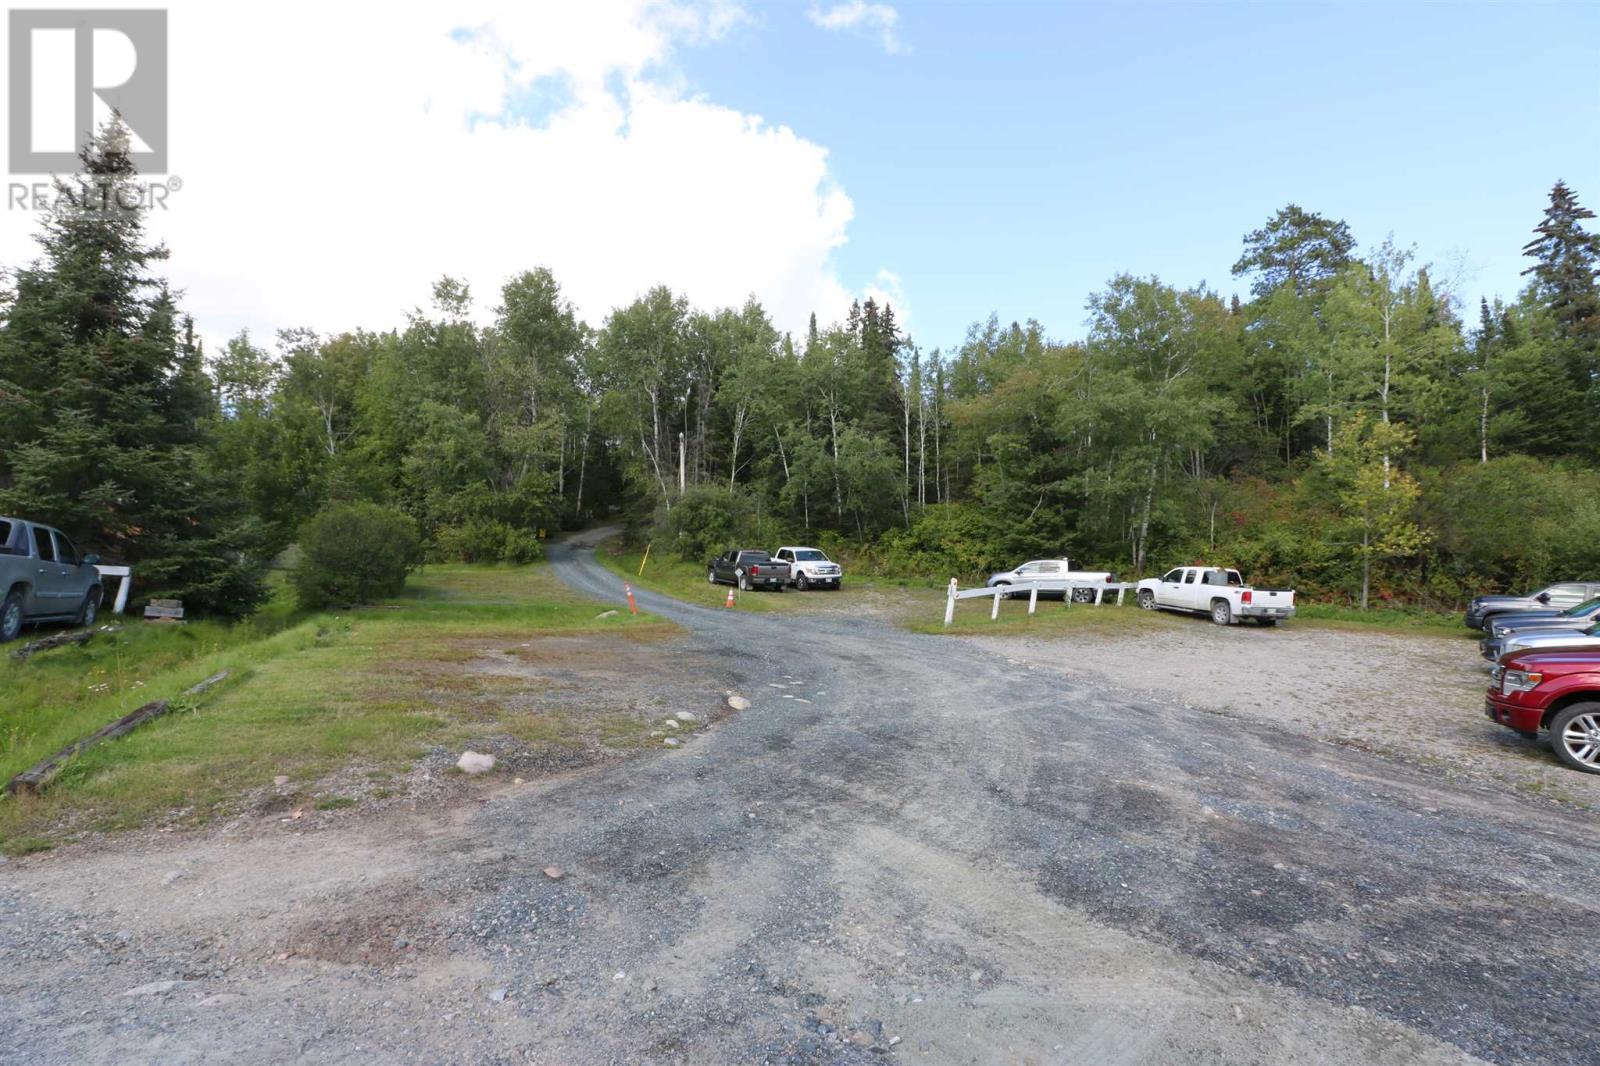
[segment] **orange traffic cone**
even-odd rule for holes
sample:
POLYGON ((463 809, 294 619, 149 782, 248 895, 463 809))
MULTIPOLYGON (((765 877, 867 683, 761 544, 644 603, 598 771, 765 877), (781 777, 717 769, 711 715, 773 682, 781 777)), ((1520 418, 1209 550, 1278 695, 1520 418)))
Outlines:
POLYGON ((725 607, 729 608, 733 608, 735 605, 734 589, 731 585, 728 590, 725 607))

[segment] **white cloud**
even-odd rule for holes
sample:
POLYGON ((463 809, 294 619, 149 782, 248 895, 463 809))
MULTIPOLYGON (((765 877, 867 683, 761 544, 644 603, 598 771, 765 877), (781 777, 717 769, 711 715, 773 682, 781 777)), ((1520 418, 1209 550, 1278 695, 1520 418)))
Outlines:
POLYGON ((880 306, 887 304, 893 307, 897 326, 902 333, 909 333, 911 326, 911 309, 905 295, 905 290, 902 280, 898 274, 886 268, 880 268, 872 281, 863 287, 861 295, 863 300, 871 298, 880 306))
MULTIPOLYGON (((467 279, 486 318, 509 274, 548 265, 591 323, 655 284, 668 284, 700 306, 735 305, 754 292, 781 328, 803 332, 810 311, 825 321, 841 317, 852 296, 830 262, 854 213, 851 201, 830 174, 827 149, 782 126, 682 91, 670 66, 675 47, 718 40, 744 19, 743 10, 725 0, 700 3, 612 0, 506 9, 451 7, 230 5, 179 0, 170 14, 171 171, 184 182, 151 227, 173 250, 166 270, 211 344, 246 326, 263 339, 282 326, 306 325, 323 332, 394 326, 411 307, 427 305, 432 282, 445 273, 467 279)), ((36 220, 20 211, 0 211, 0 263, 15 265, 33 258, 36 220)))
POLYGON ((808 9, 807 16, 815 25, 830 31, 840 31, 860 29, 876 32, 883 47, 892 55, 909 50, 896 34, 899 12, 889 4, 868 2, 868 0, 845 0, 825 8, 814 2, 808 9))

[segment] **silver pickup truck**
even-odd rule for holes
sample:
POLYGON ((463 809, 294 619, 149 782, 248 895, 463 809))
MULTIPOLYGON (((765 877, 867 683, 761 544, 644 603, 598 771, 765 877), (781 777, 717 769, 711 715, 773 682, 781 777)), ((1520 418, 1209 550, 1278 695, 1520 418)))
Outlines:
POLYGON ((0 644, 17 638, 24 624, 49 621, 66 621, 91 626, 102 600, 102 588, 97 555, 81 556, 70 540, 56 529, 32 522, 0 516, 0 644))

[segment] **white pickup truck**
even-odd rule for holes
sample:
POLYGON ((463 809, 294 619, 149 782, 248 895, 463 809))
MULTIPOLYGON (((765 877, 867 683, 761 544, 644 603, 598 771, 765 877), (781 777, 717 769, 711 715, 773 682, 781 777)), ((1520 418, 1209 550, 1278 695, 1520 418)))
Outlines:
POLYGON ((1249 617, 1262 626, 1273 626, 1280 620, 1292 617, 1295 612, 1293 590, 1259 589, 1246 585, 1238 570, 1203 566, 1177 567, 1161 577, 1142 580, 1137 585, 1137 601, 1140 607, 1149 610, 1163 609, 1210 615, 1215 624, 1226 625, 1249 617))

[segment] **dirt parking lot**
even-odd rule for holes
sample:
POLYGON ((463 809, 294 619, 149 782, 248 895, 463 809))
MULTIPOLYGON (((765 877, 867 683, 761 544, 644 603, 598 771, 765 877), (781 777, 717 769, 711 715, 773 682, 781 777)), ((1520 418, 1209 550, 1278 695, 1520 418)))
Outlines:
POLYGON ((970 638, 992 652, 1032 668, 1058 670, 1076 678, 1089 678, 1132 695, 1169 704, 1199 707, 1277 724, 1301 734, 1435 769, 1450 777, 1541 795, 1591 808, 1600 807, 1600 776, 1583 775, 1561 766, 1544 743, 1531 741, 1489 721, 1481 711, 1488 671, 1473 641, 1436 636, 1355 631, 1308 623, 1289 623, 1270 630, 1249 625, 1220 628, 1203 619, 1166 614, 1137 616, 1138 625, 1106 626, 1042 638, 1007 636, 970 638))

